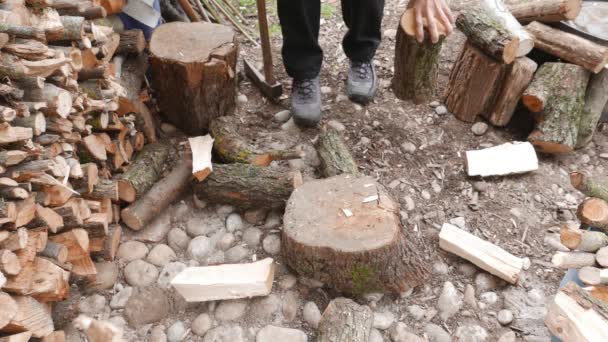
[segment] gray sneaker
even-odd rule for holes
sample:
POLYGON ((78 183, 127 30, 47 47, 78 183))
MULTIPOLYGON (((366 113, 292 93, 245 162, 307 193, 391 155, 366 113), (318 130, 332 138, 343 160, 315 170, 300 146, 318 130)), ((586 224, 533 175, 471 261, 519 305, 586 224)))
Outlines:
POLYGON ((294 120, 297 125, 303 127, 315 127, 319 122, 321 118, 321 98, 320 93, 319 76, 311 79, 293 80, 291 100, 291 109, 294 120))
POLYGON ((352 62, 348 73, 347 84, 347 95, 351 101, 362 104, 368 104, 373 98, 377 88, 377 79, 375 70, 373 64, 370 62, 352 62))

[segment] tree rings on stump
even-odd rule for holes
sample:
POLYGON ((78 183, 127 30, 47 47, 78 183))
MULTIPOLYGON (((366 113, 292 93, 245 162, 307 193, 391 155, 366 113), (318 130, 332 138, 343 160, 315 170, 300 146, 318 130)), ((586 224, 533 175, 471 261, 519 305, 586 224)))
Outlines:
POLYGON ((419 256, 420 251, 410 237, 405 235, 399 217, 399 206, 390 198, 383 187, 369 177, 355 177, 351 175, 343 175, 305 183, 294 191, 287 204, 284 219, 283 242, 283 254, 288 264, 300 274, 318 280, 346 293, 359 294, 378 291, 400 293, 422 283, 428 274, 428 268, 419 256))

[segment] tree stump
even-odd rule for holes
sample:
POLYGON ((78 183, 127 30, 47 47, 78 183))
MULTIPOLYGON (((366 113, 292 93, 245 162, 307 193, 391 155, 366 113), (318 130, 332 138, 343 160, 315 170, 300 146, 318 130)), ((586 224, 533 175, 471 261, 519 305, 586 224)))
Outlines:
POLYGON ((234 110, 236 91, 236 64, 238 53, 238 43, 234 31, 227 26, 205 23, 187 23, 175 22, 160 26, 153 34, 150 43, 151 58, 150 62, 153 75, 153 85, 158 94, 159 104, 169 121, 187 133, 197 135, 207 131, 211 120, 217 117, 229 114, 234 110))
POLYGON ((424 281, 428 274, 428 267, 423 261, 412 239, 404 234, 404 230, 400 222, 398 205, 390 198, 382 187, 371 178, 367 177, 358 178, 351 175, 342 175, 326 179, 307 182, 295 190, 289 200, 285 211, 283 237, 283 253, 288 265, 302 275, 316 279, 348 294, 359 294, 378 291, 400 293, 418 285, 424 281))
POLYGON ((411 100, 416 104, 424 103, 429 101, 434 97, 438 72, 438 64, 443 41, 442 37, 438 43, 434 44, 430 41, 428 33, 425 35, 425 39, 421 44, 417 41, 414 33, 411 29, 414 24, 414 10, 408 10, 403 15, 397 30, 394 65, 395 70, 392 85, 393 90, 397 98, 404 100, 411 100))
POLYGON ((319 326, 319 342, 368 342, 374 320, 373 311, 367 306, 362 306, 350 299, 344 298, 336 298, 330 302, 323 314, 319 326))

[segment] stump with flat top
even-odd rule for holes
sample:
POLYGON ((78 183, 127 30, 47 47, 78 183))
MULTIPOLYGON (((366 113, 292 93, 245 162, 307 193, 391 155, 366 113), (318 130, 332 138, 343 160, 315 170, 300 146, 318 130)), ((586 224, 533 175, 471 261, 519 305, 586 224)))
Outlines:
POLYGON ((428 268, 421 256, 422 249, 417 247, 412 237, 407 235, 400 222, 398 205, 388 195, 385 189, 371 178, 342 175, 326 179, 310 181, 295 189, 287 204, 284 219, 284 227, 282 240, 284 257, 290 267, 304 276, 316 279, 343 292, 351 294, 359 294, 378 291, 400 293, 423 283, 428 275, 428 268))
POLYGON ((210 122, 213 118, 229 114, 233 111, 235 105, 236 87, 236 64, 238 53, 238 44, 234 30, 226 26, 199 22, 195 23, 174 22, 160 26, 153 34, 150 43, 150 62, 153 75, 153 86, 157 91, 160 108, 171 122, 185 132, 194 135, 198 135, 208 130, 210 122))

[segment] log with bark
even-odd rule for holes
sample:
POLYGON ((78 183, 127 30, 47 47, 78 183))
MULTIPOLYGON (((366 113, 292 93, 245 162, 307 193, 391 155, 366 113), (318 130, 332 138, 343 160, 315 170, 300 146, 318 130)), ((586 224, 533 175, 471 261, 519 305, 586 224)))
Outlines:
POLYGON ((605 68, 597 74, 592 75, 586 89, 584 104, 581 114, 576 148, 582 148, 588 145, 591 141, 596 130, 604 108, 608 103, 608 68, 605 68))
POLYGON ((318 139, 315 145, 319 157, 321 174, 326 178, 343 174, 348 174, 356 176, 359 174, 358 167, 348 147, 338 131, 331 129, 329 129, 319 135, 318 139))
POLYGON ((236 60, 238 45, 234 31, 226 26, 206 23, 169 23, 158 28, 152 36, 150 43, 151 65, 154 87, 158 91, 160 108, 171 122, 186 133, 197 135, 208 131, 211 120, 217 117, 230 114, 235 107, 236 85, 236 60))
POLYGON ((595 253, 600 249, 608 245, 608 236, 602 232, 582 230, 577 228, 573 228, 566 225, 560 229, 560 240, 562 244, 572 250, 595 253))
POLYGON ((428 268, 420 255, 411 235, 406 236, 399 219, 398 206, 387 194, 385 190, 371 178, 343 175, 323 180, 312 181, 305 183, 295 190, 290 198, 285 211, 282 241, 283 254, 289 266, 301 275, 315 279, 346 293, 359 294, 377 291, 399 293, 406 291, 424 282, 428 275, 428 268))
POLYGON ((582 5, 582 0, 538 0, 534 1, 524 0, 506 0, 506 6, 516 19, 523 23, 526 23, 534 21, 543 22, 557 22, 573 20, 579 15, 582 5))
POLYGON ((360 305, 348 298, 336 298, 329 303, 323 314, 319 323, 319 342, 367 342, 371 333, 374 321, 374 316, 372 310, 367 306, 360 305))
POLYGON ((582 223, 589 226, 607 231, 608 231, 608 202, 605 201, 599 198, 588 198, 580 204, 577 212, 577 216, 582 223))
POLYGON ((608 178, 604 179, 591 177, 590 175, 585 172, 579 171, 575 171, 570 174, 570 181, 573 187, 585 195, 589 197, 595 197, 603 200, 608 202, 608 178))
POLYGON ((129 167, 119 178, 118 183, 119 195, 120 199, 129 203, 133 202, 145 194, 156 182, 160 178, 164 164, 169 154, 171 147, 167 142, 157 142, 157 143, 146 145, 129 167))

